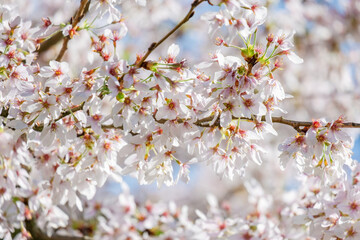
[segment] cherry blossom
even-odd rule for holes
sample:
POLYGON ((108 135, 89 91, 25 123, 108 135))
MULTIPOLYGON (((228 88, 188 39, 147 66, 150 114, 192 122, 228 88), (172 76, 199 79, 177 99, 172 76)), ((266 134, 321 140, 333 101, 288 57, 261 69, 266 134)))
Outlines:
POLYGON ((176 1, 153 0, 118 1, 112 0, 55 1, 50 6, 42 0, 35 4, 26 0, 23 7, 15 1, 7 1, 0 9, 0 239, 92 238, 97 239, 347 239, 359 239, 360 204, 359 200, 360 168, 352 153, 359 118, 356 111, 359 97, 357 52, 352 45, 359 35, 357 20, 360 8, 353 0, 343 2, 343 13, 329 3, 292 0, 282 4, 250 0, 194 0, 190 3, 176 1), (157 184, 154 198, 144 191, 143 201, 125 182, 129 176, 141 185, 157 184), (198 190, 184 190, 182 182, 195 185, 198 190), (200 43, 191 38, 185 41, 190 31, 195 31, 200 43), (28 13, 27 4, 39 10, 39 14, 28 13), (105 191, 110 184, 118 184, 120 191, 112 186, 112 194, 105 191), (179 9, 188 9, 181 21, 180 16, 179 9), (282 14, 282 10, 293 13, 291 17, 282 14), (206 191, 208 205, 202 198, 206 191))

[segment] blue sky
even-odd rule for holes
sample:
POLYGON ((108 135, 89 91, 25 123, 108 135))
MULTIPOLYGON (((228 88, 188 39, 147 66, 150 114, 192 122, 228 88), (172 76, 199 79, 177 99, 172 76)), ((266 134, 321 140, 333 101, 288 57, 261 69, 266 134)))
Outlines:
POLYGON ((358 137, 355 142, 353 149, 353 159, 358 160, 356 161, 360 161, 360 137, 358 137))

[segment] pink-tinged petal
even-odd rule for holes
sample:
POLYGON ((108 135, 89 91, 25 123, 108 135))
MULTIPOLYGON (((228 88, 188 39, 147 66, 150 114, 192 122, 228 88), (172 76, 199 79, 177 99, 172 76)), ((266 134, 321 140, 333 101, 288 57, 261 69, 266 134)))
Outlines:
POLYGON ((13 120, 8 123, 7 124, 8 127, 10 127, 14 128, 18 130, 20 130, 24 129, 28 127, 29 126, 22 121, 20 120, 13 120))
POLYGON ((178 110, 181 110, 178 112, 181 112, 183 114, 187 114, 189 110, 184 104, 180 104, 179 102, 179 106, 178 110))
POLYGON ((267 111, 265 105, 261 103, 259 103, 259 107, 258 107, 257 111, 254 112, 258 112, 254 114, 259 115, 265 115, 267 111))
POLYGON ((224 111, 226 112, 222 112, 220 118, 220 123, 221 127, 227 127, 230 123, 232 120, 232 115, 230 111, 224 111))
POLYGON ((317 142, 317 138, 316 140, 317 133, 315 129, 313 128, 311 128, 307 131, 306 136, 306 142, 310 145, 315 145, 317 142))
POLYGON ((290 156, 287 154, 283 152, 279 157, 280 163, 280 168, 281 170, 285 170, 286 167, 290 159, 290 156))
MULTIPOLYGON (((59 80, 55 78, 52 78, 45 81, 45 87, 56 88, 58 86, 59 82, 59 80)), ((49 76, 50 77, 53 75, 49 76)))
POLYGON ((78 92, 73 95, 72 102, 76 105, 78 105, 87 100, 87 98, 92 94, 89 92, 78 92))
POLYGON ((66 62, 61 62, 60 65, 60 67, 63 73, 68 73, 69 71, 69 64, 66 62))
POLYGON ((28 106, 27 106, 25 111, 31 113, 39 111, 42 107, 42 104, 40 103, 34 103, 36 104, 32 104, 28 106))
POLYGON ((46 101, 48 103, 53 105, 56 104, 56 97, 55 96, 51 96, 47 98, 46 101))
POLYGON ((0 130, 0 154, 8 155, 12 149, 14 143, 13 140, 13 136, 10 134, 5 132, 1 132, 0 130))
POLYGON ((55 134, 51 133, 50 127, 46 127, 46 129, 45 127, 41 133, 40 138, 40 139, 42 143, 46 146, 48 146, 52 144, 55 137, 55 134), (52 135, 54 136, 51 136, 52 135))
POLYGON ((96 192, 96 187, 92 184, 89 182, 85 180, 82 180, 77 186, 77 190, 89 200, 93 198, 96 192))
POLYGON ((166 117, 167 112, 165 108, 167 107, 165 106, 162 107, 158 110, 156 114, 156 119, 158 120, 167 118, 166 117))
POLYGON ((130 88, 134 82, 134 80, 133 75, 127 74, 124 76, 124 87, 126 88, 130 88))
POLYGON ((263 124, 265 131, 274 135, 277 136, 278 134, 271 124, 265 123, 267 122, 263 122, 263 124))
POLYGON ((90 123, 91 127, 96 134, 102 135, 104 133, 99 123, 98 123, 94 121, 90 121, 90 123))
POLYGON ((300 64, 304 62, 302 58, 301 58, 292 51, 291 50, 289 54, 287 54, 288 59, 292 62, 296 64, 300 64))
POLYGON ((56 119, 60 116, 61 112, 61 111, 58 106, 50 106, 49 109, 49 111, 51 115, 54 119, 56 119))
POLYGON ((41 122, 45 119, 48 118, 49 114, 47 110, 43 109, 45 110, 42 110, 36 119, 37 122, 41 122))
POLYGON ((49 65, 51 68, 52 69, 58 70, 56 69, 60 68, 60 63, 54 60, 53 60, 49 62, 49 65))
POLYGON ((42 67, 40 73, 41 76, 44 77, 52 77, 54 74, 53 69, 52 71, 51 67, 45 66, 46 67, 42 67))
POLYGON ((168 49, 168 53, 167 51, 169 57, 174 58, 179 54, 180 50, 179 46, 178 45, 173 43, 168 49))
POLYGON ((87 124, 87 118, 85 113, 83 112, 85 111, 78 111, 74 113, 75 117, 81 122, 84 124, 87 124))
POLYGON ((212 64, 213 66, 213 62, 209 62, 211 61, 207 62, 202 62, 196 65, 195 64, 195 68, 200 69, 204 69, 209 68, 212 64))
POLYGON ((121 24, 121 26, 118 32, 118 36, 120 39, 124 37, 125 37, 126 33, 127 35, 128 29, 125 24, 121 24))
POLYGON ((314 146, 314 150, 313 151, 315 155, 319 160, 323 154, 324 145, 322 143, 318 143, 314 146))
POLYGON ((235 117, 239 117, 239 119, 242 115, 242 112, 240 107, 235 106, 232 110, 232 112, 234 116, 235 117))
POLYGON ((167 119, 171 120, 176 119, 177 115, 177 112, 174 110, 172 110, 166 109, 166 115, 167 119))

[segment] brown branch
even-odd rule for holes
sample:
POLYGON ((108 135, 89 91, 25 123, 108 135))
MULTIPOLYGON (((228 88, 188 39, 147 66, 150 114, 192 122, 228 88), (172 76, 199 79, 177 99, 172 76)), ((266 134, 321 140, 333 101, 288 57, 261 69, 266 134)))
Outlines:
MULTIPOLYGON (((75 15, 76 16, 72 18, 72 29, 73 27, 74 29, 84 16, 86 11, 85 11, 88 7, 89 2, 90 4, 90 0, 81 0, 80 6, 75 15)), ((62 47, 56 59, 56 61, 61 61, 61 60, 65 53, 67 49, 68 42, 69 42, 71 38, 69 35, 64 38, 64 39, 62 47)))
MULTIPOLYGON (((290 126, 294 128, 297 132, 306 132, 307 128, 312 126, 312 121, 299 121, 286 119, 282 117, 272 117, 272 122, 290 126)), ((214 116, 208 116, 208 117, 194 121, 194 125, 201 127, 220 127, 220 118, 218 117, 213 124, 208 123, 214 120, 214 116)), ((82 110, 85 102, 82 103, 82 104, 74 107, 61 113, 59 117, 53 121, 56 122, 69 115, 80 110, 82 110)), ((350 122, 346 122, 338 125, 339 128, 360 128, 360 123, 350 122)), ((118 127, 111 125, 102 125, 102 129, 118 129, 122 130, 123 128, 122 126, 118 127)), ((8 113, 9 109, 3 108, 0 116, 7 118, 8 113)), ((243 117, 238 118, 233 116, 233 120, 246 120, 252 122, 254 121, 254 119, 243 117)), ((41 125, 37 125, 33 127, 34 130, 39 132, 43 130, 44 126, 42 123, 41 125)), ((154 115, 153 117, 157 123, 164 124, 169 119, 161 119, 157 120, 154 115)), ((180 119, 180 118, 175 120, 178 123, 183 123, 192 119, 180 119)), ((261 116, 261 121, 266 121, 265 116, 261 116)), ((136 132, 131 134, 136 135, 136 132)), ((326 125, 328 126, 331 124, 329 123, 326 125)))
POLYGON ((5 107, 5 105, 2 109, 1 114, 0 112, 0 116, 6 118, 8 116, 9 112, 9 107, 5 107))
POLYGON ((193 16, 195 12, 194 9, 200 4, 207 0, 194 0, 192 4, 190 9, 185 17, 171 30, 161 39, 157 42, 153 42, 148 49, 146 53, 136 65, 138 68, 143 67, 142 65, 147 58, 152 52, 153 51, 168 38, 178 29, 184 24, 189 21, 189 19, 193 16))
POLYGON ((47 51, 48 50, 53 46, 59 42, 63 39, 63 35, 61 31, 59 32, 58 32, 42 43, 41 44, 39 48, 37 50, 38 54, 40 54, 47 51))
MULTIPOLYGON (((307 129, 312 126, 313 123, 309 121, 299 121, 286 119, 282 117, 272 117, 272 122, 290 126, 294 128, 296 131, 301 132, 306 132, 307 129)), ((194 122, 194 125, 201 127, 221 127, 220 124, 220 118, 218 117, 213 124, 209 125, 211 124, 207 123, 213 121, 214 117, 215 116, 211 116, 201 119, 200 119, 194 122)), ((360 123, 349 122, 345 122, 337 126, 340 128, 360 128, 360 123)), ((123 127, 122 126, 118 127, 116 127, 112 125, 102 125, 101 127, 104 129, 121 129, 122 131, 123 127)), ((250 122, 254 122, 254 119, 243 117, 238 118, 233 116, 233 120, 246 120, 250 122)), ((156 122, 162 124, 169 120, 165 119, 162 119, 158 120, 153 116, 156 122)), ((178 123, 183 123, 187 121, 190 121, 190 119, 176 119, 177 124, 178 123)), ((262 116, 261 119, 262 122, 266 120, 265 116, 262 116)), ((133 136, 138 134, 130 132, 133 136)), ((329 123, 325 126, 329 127, 331 123, 329 123)))
MULTIPOLYGON (((64 38, 64 37, 61 31, 55 34, 42 43, 41 42, 40 48, 36 50, 39 54, 45 52, 64 38)), ((88 12, 90 0, 89 2, 85 8, 84 13, 85 14, 88 12)), ((70 21, 76 17, 77 12, 76 11, 70 20, 70 21)))
POLYGON ((56 119, 54 120, 57 121, 71 114, 72 113, 76 112, 83 109, 83 107, 85 102, 83 102, 83 103, 79 105, 74 107, 69 110, 62 112, 60 116, 56 119))
MULTIPOLYGON (((274 123, 278 123, 290 126, 292 127, 299 132, 303 131, 312 126, 313 123, 309 121, 299 121, 286 119, 282 117, 272 117, 272 122, 274 123)), ((346 123, 339 124, 338 127, 341 128, 360 128, 360 123, 348 122, 344 122, 346 123)), ((216 122, 212 125, 206 124, 201 124, 205 122, 207 122, 202 119, 197 121, 193 124, 203 127, 216 127, 216 126, 220 127, 220 124, 216 122)), ((241 118, 233 117, 233 120, 241 119, 242 120, 247 120, 253 122, 254 120, 250 118, 242 117, 241 118)), ((266 121, 266 120, 265 116, 261 116, 261 121, 266 121)), ((325 126, 330 126, 330 122, 325 126)), ((209 118, 210 117, 206 118, 209 119, 209 118)))
MULTIPOLYGON (((312 124, 312 122, 304 121, 298 121, 285 119, 282 117, 272 117, 272 122, 291 126, 296 129, 297 129, 300 127, 310 127, 312 124)), ((202 124, 204 123, 213 120, 213 117, 207 117, 209 118, 199 120, 194 123, 196 125, 203 127, 220 127, 220 122, 218 118, 212 125, 208 124, 202 124)), ((233 120, 237 120, 237 119, 250 121, 252 122, 255 120, 253 119, 244 117, 236 118, 238 117, 233 117, 233 120)), ((266 121, 266 120, 265 116, 261 116, 261 121, 266 121)), ((360 124, 357 125, 359 125, 358 127, 360 128, 360 124)))
MULTIPOLYGON (((53 121, 56 122, 69 115, 80 110, 82 110, 85 102, 81 103, 83 104, 70 108, 72 109, 67 110, 63 112, 62 112, 58 118, 53 121)), ((41 132, 43 130, 44 126, 43 124, 39 125, 36 125, 32 128, 36 131, 41 132)))
MULTIPOLYGON (((301 127, 310 127, 312 124, 312 122, 306 121, 297 121, 285 119, 282 117, 272 117, 272 122, 279 123, 293 127, 296 131, 300 132, 303 130, 299 128, 301 127)), ((265 121, 265 117, 263 116, 261 120, 264 121, 265 121)))

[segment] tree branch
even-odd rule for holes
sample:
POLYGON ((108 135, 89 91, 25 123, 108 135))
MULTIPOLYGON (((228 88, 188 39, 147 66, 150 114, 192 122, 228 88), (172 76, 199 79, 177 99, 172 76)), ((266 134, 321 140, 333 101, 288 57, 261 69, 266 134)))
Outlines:
MULTIPOLYGON (((83 103, 77 106, 73 107, 70 109, 63 112, 62 112, 58 118, 53 121, 56 122, 69 115, 80 110, 82 110, 85 103, 84 101, 83 103)), ((43 124, 39 125, 36 125, 32 128, 36 131, 40 131, 39 132, 43 130, 44 126, 43 124)))
POLYGON ((42 43, 41 44, 39 48, 40 49, 37 49, 38 54, 40 54, 47 51, 49 49, 54 45, 58 43, 59 41, 63 39, 63 35, 61 31, 59 32, 58 32, 42 43))
POLYGON ((138 68, 142 67, 143 63, 152 52, 153 51, 162 43, 168 38, 178 29, 184 24, 193 16, 195 12, 194 9, 200 4, 207 0, 194 0, 192 4, 190 9, 185 17, 171 30, 161 39, 157 42, 153 42, 148 49, 146 53, 136 65, 138 68))
MULTIPOLYGON (((49 49, 56 44, 61 40, 62 40, 64 36, 63 35, 61 31, 52 36, 48 39, 42 43, 41 42, 40 48, 36 50, 39 54, 40 54, 47 51, 49 49)), ((85 14, 88 12, 90 0, 89 2, 85 8, 84 13, 85 14)), ((71 22, 73 18, 74 19, 75 19, 77 12, 77 10, 69 21, 71 22)))
MULTIPOLYGON (((312 126, 313 123, 309 121, 299 121, 286 119, 282 117, 272 117, 272 122, 290 126, 293 127, 296 131, 301 132, 306 132, 308 128, 312 126)), ((220 125, 220 121, 219 117, 213 124, 205 124, 208 122, 212 121, 214 118, 214 116, 210 116, 203 119, 200 119, 194 122, 194 125, 201 127, 221 127, 220 125)), ((360 128, 360 123, 349 122, 345 122, 338 126, 340 128, 360 128)), ((113 125, 102 125, 101 127, 104 129, 119 129, 123 130, 123 126, 117 127, 113 125)), ((254 122, 254 119, 243 117, 238 118, 233 116, 233 120, 246 120, 250 122, 254 122)), ((190 120, 191 119, 176 119, 177 124, 178 123, 183 123, 190 120)), ((157 121, 155 117, 154 118, 157 123, 163 124, 167 121, 169 120, 165 119, 161 119, 157 121)), ((260 118, 262 122, 266 121, 265 115, 260 118)), ((130 132, 133 136, 138 134, 130 132)), ((327 127, 331 126, 329 122, 326 126, 327 127)))
MULTIPOLYGON (((72 18, 72 29, 73 27, 74 29, 84 16, 88 7, 89 3, 90 5, 90 0, 81 0, 80 6, 75 15, 76 16, 72 18)), ((70 36, 66 36, 64 39, 62 47, 56 59, 56 61, 61 61, 61 60, 65 53, 67 49, 68 42, 69 42, 71 38, 70 36)))
MULTIPOLYGON (((294 120, 286 119, 282 117, 272 117, 272 122, 290 126, 294 128, 297 132, 306 132, 307 128, 311 127, 313 123, 310 121, 298 121, 294 120)), ((214 116, 210 116, 205 118, 196 120, 193 124, 200 127, 220 127, 220 119, 218 118, 212 125, 208 123, 214 120, 214 116)), ((69 115, 83 109, 84 103, 74 107, 61 113, 58 118, 53 121, 56 122, 69 115)), ((360 123, 350 122, 345 122, 337 126, 340 128, 360 128, 360 123)), ((112 125, 102 125, 102 129, 124 129, 121 127, 116 127, 112 125)), ((8 115, 9 108, 4 108, 1 112, 0 116, 6 118, 8 115)), ((41 125, 37 125, 33 127, 34 130, 39 132, 43 130, 44 126, 42 123, 41 125)), ((233 120, 246 120, 252 122, 255 121, 250 118, 242 117, 238 118, 233 116, 233 120)), ((161 119, 157 120, 154 115, 153 117, 157 123, 164 124, 169 119, 161 119)), ((180 118, 175 120, 177 123, 181 123, 192 120, 190 119, 180 119, 180 118)), ((261 121, 266 121, 265 116, 261 116, 261 121)), ((326 126, 330 126, 329 122, 326 126)))
MULTIPOLYGON (((305 129, 311 127, 313 123, 310 121, 299 121, 286 119, 282 117, 272 117, 272 122, 274 123, 278 123, 290 126, 292 127, 299 132, 305 131, 308 129, 305 129)), ((201 123, 207 122, 213 120, 213 118, 209 117, 208 118, 199 120, 194 123, 196 125, 203 127, 220 127, 220 122, 215 121, 215 123, 211 125, 207 124, 203 124, 201 123)), ((346 122, 341 124, 337 127, 342 128, 360 128, 360 123, 350 122, 346 122)), ((247 120, 253 122, 254 120, 250 118, 242 117, 238 118, 233 116, 233 120, 241 119, 242 120, 247 120)), ((261 121, 266 121, 266 120, 265 116, 261 116, 261 121)), ((330 122, 325 126, 330 126, 330 122)))
MULTIPOLYGON (((295 129, 297 130, 298 129, 301 127, 311 127, 313 123, 309 121, 300 121, 284 119, 283 117, 272 117, 272 121, 274 122, 283 124, 291 126, 295 129)), ((360 128, 360 123, 348 122, 344 122, 346 123, 343 123, 338 127, 343 128, 360 128)), ((263 115, 262 120, 263 121, 265 121, 265 117, 263 115)), ((325 126, 330 126, 330 123, 329 123, 325 126)))

